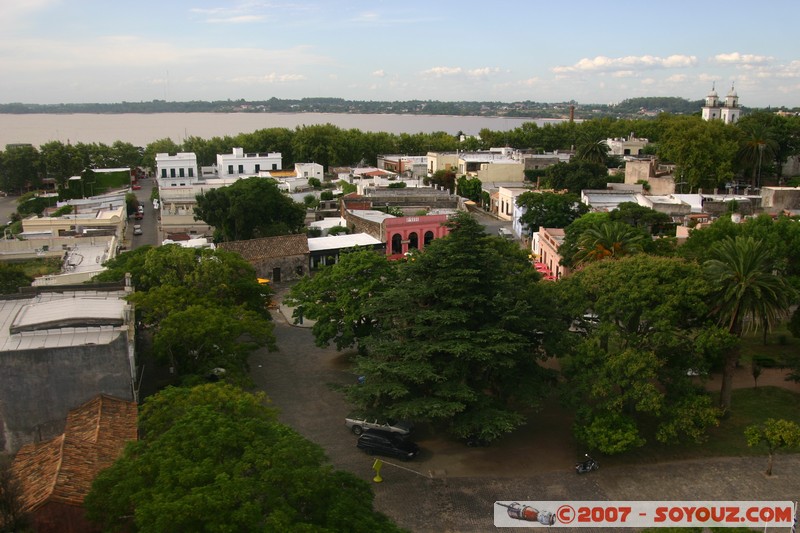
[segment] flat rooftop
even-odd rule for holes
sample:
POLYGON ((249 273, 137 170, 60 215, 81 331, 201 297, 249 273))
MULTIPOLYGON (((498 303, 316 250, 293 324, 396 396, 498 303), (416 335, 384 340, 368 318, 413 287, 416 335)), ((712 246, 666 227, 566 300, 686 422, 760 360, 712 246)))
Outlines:
POLYGON ((381 241, 364 232, 356 234, 329 236, 308 239, 308 247, 310 252, 344 249, 359 246, 371 246, 383 244, 381 241))

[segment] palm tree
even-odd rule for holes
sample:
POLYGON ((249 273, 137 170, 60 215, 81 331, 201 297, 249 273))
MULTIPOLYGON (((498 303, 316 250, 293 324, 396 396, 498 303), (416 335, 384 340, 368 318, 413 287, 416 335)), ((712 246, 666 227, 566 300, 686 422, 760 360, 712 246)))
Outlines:
POLYGON ((614 221, 612 222, 604 222, 596 226, 591 227, 582 233, 578 240, 578 251, 575 257, 575 261, 577 265, 609 258, 617 258, 636 253, 641 252, 644 235, 634 227, 622 222, 614 221))
POLYGON ((742 166, 747 169, 751 169, 752 174, 751 179, 752 188, 761 187, 761 172, 764 160, 769 161, 774 160, 775 156, 779 149, 779 145, 772 137, 771 131, 767 125, 762 123, 752 123, 744 130, 745 136, 744 140, 741 142, 738 154, 739 161, 742 166))
MULTIPOLYGON (((716 316, 718 323, 736 337, 741 337, 745 332, 762 328, 768 330, 774 327, 786 314, 793 299, 793 289, 782 276, 773 271, 772 251, 763 241, 741 236, 734 239, 729 237, 714 244, 711 250, 711 258, 704 263, 705 275, 715 288, 712 312, 716 316)), ((726 411, 730 408, 733 374, 739 359, 739 350, 737 346, 726 355, 720 397, 721 408, 726 411)))
POLYGON ((609 147, 605 139, 601 139, 599 140, 585 140, 578 145, 575 156, 575 159, 607 165, 608 161, 608 157, 609 147))

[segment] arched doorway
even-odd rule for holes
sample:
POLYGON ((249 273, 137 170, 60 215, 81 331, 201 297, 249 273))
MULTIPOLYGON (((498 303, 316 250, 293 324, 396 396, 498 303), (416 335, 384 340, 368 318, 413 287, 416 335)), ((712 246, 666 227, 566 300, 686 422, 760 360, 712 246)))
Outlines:
POLYGON ((434 241, 434 233, 431 231, 426 231, 424 235, 424 246, 427 246, 433 239, 434 241))
POLYGON ((394 234, 391 239, 391 252, 393 255, 402 253, 402 239, 400 234, 394 234))
POLYGON ((409 246, 408 244, 409 249, 418 249, 419 245, 418 233, 414 232, 409 233, 409 246))

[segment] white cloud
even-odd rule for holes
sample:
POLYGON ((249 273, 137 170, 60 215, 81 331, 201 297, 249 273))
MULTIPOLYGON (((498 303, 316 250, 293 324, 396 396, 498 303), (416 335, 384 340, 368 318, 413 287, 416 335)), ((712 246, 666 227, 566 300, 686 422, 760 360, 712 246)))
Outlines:
POLYGON ((422 72, 423 75, 435 77, 451 76, 460 74, 464 71, 459 67, 433 67, 422 72))
POLYGON ((235 83, 250 84, 275 84, 297 82, 306 80, 305 75, 293 74, 278 74, 274 72, 259 76, 249 76, 233 78, 231 81, 235 83))
POLYGON ((471 69, 468 70, 461 67, 434 67, 421 72, 425 76, 439 78, 449 76, 464 76, 472 78, 485 78, 500 71, 500 69, 496 67, 486 67, 471 69))
POLYGON ((385 71, 381 69, 380 69, 372 72, 372 76, 377 77, 385 77, 385 71))
POLYGON ((614 58, 603 56, 597 56, 593 58, 584 58, 571 66, 556 66, 551 70, 557 74, 563 74, 587 72, 606 72, 640 70, 666 69, 691 67, 697 64, 696 56, 674 55, 662 57, 647 55, 641 56, 629 56, 614 58))
POLYGON ((212 24, 236 24, 258 22, 265 20, 267 18, 262 15, 233 15, 225 17, 208 17, 205 22, 212 24))
POLYGON ((655 79, 653 78, 644 78, 646 79, 642 79, 640 83, 643 85, 647 86, 654 85, 657 83, 655 79))
POLYGON ((628 78, 635 77, 636 73, 632 70, 620 70, 622 71, 613 72, 610 77, 619 78, 628 78))
POLYGON ((500 72, 500 69, 495 67, 485 67, 473 69, 466 71, 466 74, 471 77, 480 78, 484 78, 489 76, 494 73, 500 72))
POLYGON ((683 74, 675 74, 666 78, 666 81, 672 83, 683 83, 687 81, 688 77, 687 75, 683 74))
POLYGON ((751 54, 741 54, 737 52, 722 54, 718 54, 712 58, 712 61, 722 64, 731 64, 744 66, 761 65, 765 65, 772 62, 774 58, 767 56, 763 56, 751 54))

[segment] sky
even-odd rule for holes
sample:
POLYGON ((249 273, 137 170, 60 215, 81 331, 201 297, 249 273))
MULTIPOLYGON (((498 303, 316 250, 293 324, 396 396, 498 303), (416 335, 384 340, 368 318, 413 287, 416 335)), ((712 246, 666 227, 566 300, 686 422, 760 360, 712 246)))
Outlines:
POLYGON ((326 0, 275 2, 248 0, 0 0, 0 103, 104 103, 161 100, 175 101, 326 97, 360 100, 523 101, 613 104, 632 97, 670 96, 702 100, 713 88, 723 97, 734 86, 743 107, 800 107, 800 2, 789 0, 700 2, 681 0, 542 1, 404 0, 326 0))

